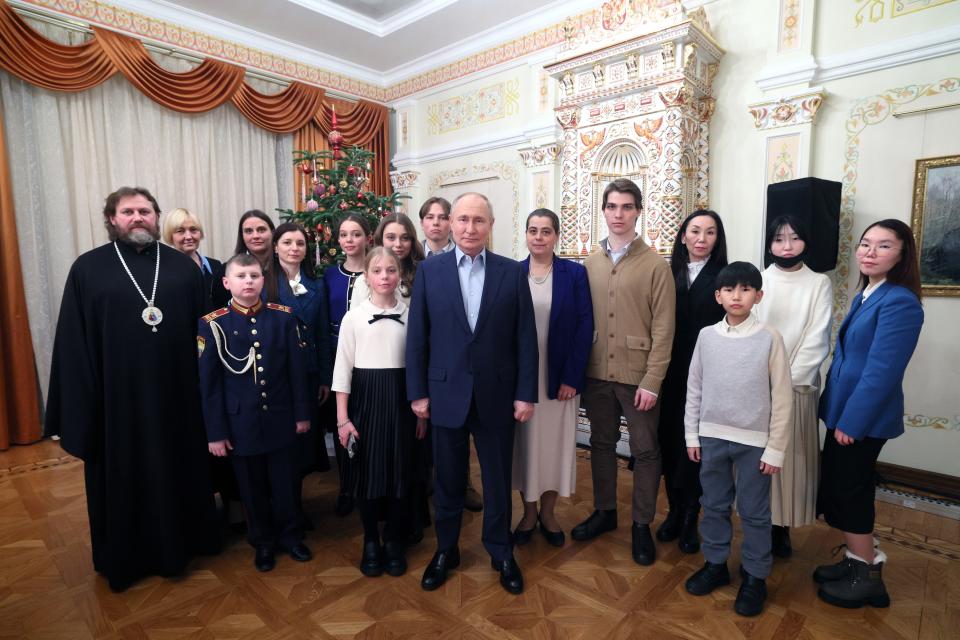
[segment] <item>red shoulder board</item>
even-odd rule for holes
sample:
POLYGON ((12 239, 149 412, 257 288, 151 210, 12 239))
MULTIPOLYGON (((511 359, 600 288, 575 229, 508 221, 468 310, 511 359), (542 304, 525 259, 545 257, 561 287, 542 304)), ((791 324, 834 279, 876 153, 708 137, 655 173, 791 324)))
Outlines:
POLYGON ((270 309, 281 311, 288 313, 292 313, 292 308, 288 306, 276 303, 269 302, 265 305, 270 309))
POLYGON ((213 320, 229 313, 229 308, 225 307, 209 313, 202 317, 203 320, 209 323, 213 320))

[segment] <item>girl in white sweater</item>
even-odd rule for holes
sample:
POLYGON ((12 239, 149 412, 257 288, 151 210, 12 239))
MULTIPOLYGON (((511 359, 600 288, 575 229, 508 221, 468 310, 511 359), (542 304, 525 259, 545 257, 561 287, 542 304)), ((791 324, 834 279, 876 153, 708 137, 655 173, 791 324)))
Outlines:
POLYGON ((828 276, 811 271, 803 262, 809 242, 808 230, 801 221, 791 216, 779 216, 769 225, 766 238, 765 269, 763 273, 764 302, 756 307, 759 319, 779 331, 783 338, 790 363, 794 394, 791 444, 786 453, 782 472, 773 478, 771 489, 773 554, 778 557, 789 557, 792 552, 788 528, 815 523, 819 451, 817 408, 820 389, 820 367, 828 354, 832 303, 832 287, 828 276))

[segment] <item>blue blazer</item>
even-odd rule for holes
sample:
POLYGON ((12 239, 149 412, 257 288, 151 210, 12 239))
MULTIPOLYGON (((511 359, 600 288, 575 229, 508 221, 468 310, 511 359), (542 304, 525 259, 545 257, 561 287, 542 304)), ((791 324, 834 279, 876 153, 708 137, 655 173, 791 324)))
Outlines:
MULTIPOLYGON (((586 270, 580 263, 553 256, 552 296, 548 332, 547 375, 546 388, 548 399, 556 399, 560 384, 566 384, 581 394, 585 386, 587 363, 592 345, 594 325, 593 320, 592 300, 586 270)), ((530 260, 529 255, 522 263, 528 273, 530 260)))
POLYGON ((473 398, 482 425, 494 428, 513 428, 513 401, 538 402, 538 351, 535 321, 526 269, 518 262, 486 251, 485 275, 480 308, 474 332, 471 332, 465 313, 456 261, 456 253, 452 251, 424 261, 418 265, 409 312, 406 351, 406 375, 408 399, 413 400, 429 397, 432 425, 440 427, 458 428, 464 425, 473 398))
POLYGON ((297 321, 298 334, 306 355, 307 372, 318 377, 320 385, 330 386, 332 378, 332 350, 330 345, 328 302, 324 280, 311 278, 301 271, 301 284, 307 289, 306 293, 299 296, 294 295, 286 280, 286 274, 279 268, 279 302, 291 308, 297 321))
POLYGON ((914 293, 902 286, 884 283, 864 303, 862 293, 857 295, 839 331, 833 359, 819 407, 819 415, 828 429, 838 428, 858 441, 868 437, 890 439, 903 434, 904 399, 902 385, 905 370, 917 344, 924 317, 922 306, 914 293))

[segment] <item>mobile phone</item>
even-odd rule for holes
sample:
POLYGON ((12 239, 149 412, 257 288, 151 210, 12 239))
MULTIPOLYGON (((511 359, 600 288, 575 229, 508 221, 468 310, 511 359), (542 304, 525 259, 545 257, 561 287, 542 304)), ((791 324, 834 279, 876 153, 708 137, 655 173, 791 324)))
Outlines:
POLYGON ((347 453, 348 457, 352 459, 358 451, 358 446, 356 440, 355 434, 350 434, 345 448, 347 453))

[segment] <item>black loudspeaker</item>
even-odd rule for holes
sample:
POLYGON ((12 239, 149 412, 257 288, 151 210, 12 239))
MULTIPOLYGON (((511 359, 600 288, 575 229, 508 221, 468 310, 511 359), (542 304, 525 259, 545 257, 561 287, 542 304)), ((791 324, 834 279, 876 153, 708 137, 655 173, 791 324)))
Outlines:
MULTIPOLYGON (((811 236, 804 262, 811 270, 822 273, 834 269, 836 265, 839 246, 839 217, 841 198, 841 183, 811 177, 771 184, 767 188, 767 201, 766 218, 768 224, 781 215, 791 215, 805 223, 811 236)), ((769 264, 769 255, 764 246, 764 258, 765 266, 769 264)))

